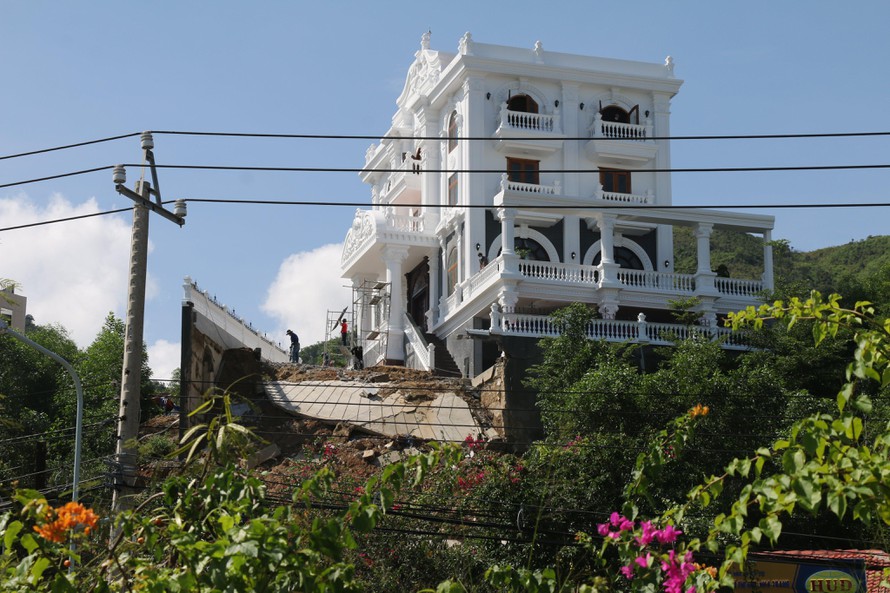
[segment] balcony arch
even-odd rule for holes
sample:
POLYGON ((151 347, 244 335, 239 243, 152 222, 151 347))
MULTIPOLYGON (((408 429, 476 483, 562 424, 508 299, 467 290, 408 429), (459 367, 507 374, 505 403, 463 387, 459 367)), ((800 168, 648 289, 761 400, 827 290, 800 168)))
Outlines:
MULTIPOLYGON (((553 245, 543 234, 536 230, 530 228, 518 226, 514 228, 514 236, 517 241, 521 239, 531 239, 540 245, 546 253, 549 261, 554 262, 559 262, 559 256, 557 251, 553 245)), ((487 256, 489 261, 496 259, 500 254, 502 246, 502 235, 498 235, 491 243, 487 256)))
POLYGON ((511 100, 518 96, 524 95, 530 98, 536 103, 538 111, 533 113, 552 113, 553 103, 548 100, 548 95, 533 85, 523 82, 520 83, 514 82, 505 84, 492 93, 492 101, 495 101, 496 106, 506 103, 509 105, 511 100))
MULTIPOLYGON (((654 267, 650 258, 643 248, 637 243, 622 236, 616 236, 614 239, 615 261, 618 262, 617 252, 620 248, 628 251, 639 260, 643 270, 648 271, 654 271, 654 267)), ((594 262, 601 253, 601 241, 597 240, 586 252, 582 260, 582 265, 598 265, 594 262)))
POLYGON ((539 113, 539 106, 537 101, 535 101, 533 97, 525 93, 520 93, 511 96, 506 102, 508 111, 528 113, 539 113))

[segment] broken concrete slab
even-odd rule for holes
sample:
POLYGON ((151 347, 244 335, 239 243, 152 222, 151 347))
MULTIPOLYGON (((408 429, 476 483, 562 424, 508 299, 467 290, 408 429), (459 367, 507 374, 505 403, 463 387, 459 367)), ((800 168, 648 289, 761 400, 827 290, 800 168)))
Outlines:
POLYGON ((281 451, 277 444, 274 443, 251 454, 246 458, 245 462, 247 470, 251 470, 261 464, 280 455, 281 451))
POLYGON ((440 392, 430 389, 431 398, 418 399, 414 391, 400 392, 397 385, 386 383, 368 383, 356 381, 327 380, 299 382, 274 381, 266 384, 266 394, 276 406, 291 413, 333 423, 347 423, 356 428, 387 436, 409 435, 420 439, 460 442, 469 434, 477 434, 480 430, 466 402, 452 391, 440 392), (413 401, 408 401, 407 392, 413 401))

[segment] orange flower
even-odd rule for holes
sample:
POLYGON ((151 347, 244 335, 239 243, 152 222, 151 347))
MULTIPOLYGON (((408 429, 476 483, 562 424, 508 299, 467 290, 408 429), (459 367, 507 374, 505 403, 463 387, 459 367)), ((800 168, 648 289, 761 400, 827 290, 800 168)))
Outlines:
POLYGON ((689 415, 693 418, 700 416, 706 416, 709 412, 709 406, 703 406, 700 404, 696 404, 694 408, 689 411, 689 415))
POLYGON ((47 540, 58 543, 64 542, 69 532, 82 528, 85 534, 89 534, 98 521, 98 516, 91 510, 76 502, 70 502, 47 513, 43 524, 34 526, 34 531, 47 540))

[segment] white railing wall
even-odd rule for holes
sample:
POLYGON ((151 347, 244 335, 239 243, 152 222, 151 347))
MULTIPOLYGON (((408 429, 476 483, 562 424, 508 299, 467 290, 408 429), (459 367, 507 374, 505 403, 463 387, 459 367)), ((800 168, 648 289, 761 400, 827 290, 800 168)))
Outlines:
POLYGON ((741 296, 749 297, 754 296, 764 290, 763 281, 726 278, 722 277, 715 277, 715 287, 719 293, 726 295, 741 296))
POLYGON ((519 270, 522 275, 531 278, 556 281, 589 284, 596 284, 599 280, 599 271, 597 267, 535 260, 520 260, 519 265, 519 270))
POLYGON ((695 276, 690 274, 625 269, 620 267, 617 272, 618 281, 625 286, 671 292, 693 293, 695 289, 695 276))
POLYGON ((558 127, 556 123, 556 115, 550 114, 542 114, 512 111, 502 107, 500 111, 500 123, 501 127, 522 130, 548 132, 558 131, 558 127))
POLYGON ((421 370, 431 370, 433 362, 431 358, 432 353, 427 343, 420 334, 413 320, 405 313, 404 326, 405 324, 405 335, 408 345, 413 351, 415 358, 419 365, 421 370))
POLYGON ((559 195, 561 192, 561 184, 558 179, 553 185, 545 185, 528 183, 509 180, 508 176, 505 172, 501 178, 501 190, 505 192, 509 191, 542 195, 559 195))
POLYGON ((594 131, 594 138, 603 138, 638 141, 645 141, 652 136, 651 124, 631 124, 627 123, 602 121, 599 113, 595 115, 594 131))
MULTIPOLYGON (((623 343, 639 343, 655 345, 673 345, 676 341, 697 337, 709 340, 720 340, 722 348, 731 349, 746 349, 750 347, 744 332, 733 332, 728 328, 717 328, 691 325, 664 323, 648 323, 642 315, 638 321, 593 319, 587 327, 586 335, 589 339, 623 343)), ((556 337, 562 333, 549 316, 541 315, 505 313, 499 316, 493 329, 497 332, 506 335, 535 338, 556 337)))
POLYGON ((631 204, 650 204, 654 203, 654 197, 651 192, 651 190, 644 195, 631 194, 615 192, 608 192, 599 190, 598 193, 598 198, 606 201, 631 204))

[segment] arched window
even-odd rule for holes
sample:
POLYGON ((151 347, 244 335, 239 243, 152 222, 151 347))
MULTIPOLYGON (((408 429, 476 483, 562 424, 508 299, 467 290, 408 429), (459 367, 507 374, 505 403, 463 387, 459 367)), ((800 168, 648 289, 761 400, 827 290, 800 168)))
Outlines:
POLYGON ((622 108, 616 105, 611 105, 601 109, 602 121, 607 122, 630 123, 629 113, 622 108))
POLYGON ((458 253, 456 247, 452 247, 448 253, 446 264, 447 275, 446 279, 447 287, 447 293, 449 296, 454 293, 455 288, 458 282, 458 253))
POLYGON ((524 94, 520 94, 511 97, 507 102, 507 106, 508 110, 516 112, 533 113, 538 113, 538 104, 529 96, 524 94))
MULTIPOLYGON (((645 267, 639 257, 631 250, 622 246, 615 246, 613 250, 613 261, 618 264, 620 268, 635 270, 644 270, 645 267)), ((592 265, 599 265, 601 258, 601 253, 597 253, 593 260, 592 265)))
POLYGON ((457 123, 458 115, 456 110, 451 113, 448 122, 448 142, 447 147, 449 153, 457 147, 458 127, 458 121, 457 123))

